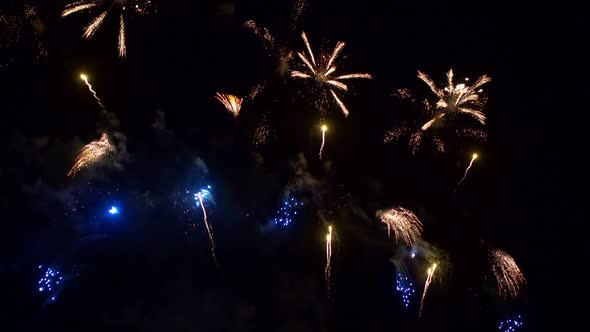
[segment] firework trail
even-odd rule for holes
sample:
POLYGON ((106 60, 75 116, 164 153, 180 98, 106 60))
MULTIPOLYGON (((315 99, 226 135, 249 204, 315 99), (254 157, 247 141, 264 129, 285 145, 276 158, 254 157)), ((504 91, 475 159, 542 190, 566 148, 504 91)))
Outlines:
POLYGON ((422 223, 412 211, 401 207, 397 207, 384 211, 378 210, 376 214, 382 222, 386 224, 388 229, 388 235, 391 239, 391 230, 394 231, 396 241, 399 241, 400 237, 402 238, 407 246, 412 246, 413 242, 421 237, 422 229, 422 223))
POLYGON ((527 281, 514 260, 510 255, 503 251, 498 249, 491 249, 489 252, 489 257, 493 272, 497 281, 499 295, 506 299, 509 296, 514 299, 520 294, 521 288, 527 281))
POLYGON ((217 92, 215 96, 215 98, 221 102, 229 112, 233 114, 234 118, 238 116, 240 111, 243 99, 229 94, 222 94, 218 92, 217 92))
POLYGON ((472 157, 471 161, 469 165, 466 169, 464 173, 464 175, 460 180, 457 185, 455 191, 455 193, 457 189, 462 183, 466 178, 467 175, 474 162, 478 157, 478 154, 476 153, 475 152, 472 156, 472 157))
POLYGON ((326 257, 325 278, 326 282, 328 297, 330 293, 330 281, 331 267, 332 245, 332 226, 330 225, 328 229, 329 231, 327 235, 326 236, 326 257))
POLYGON ((437 263, 434 263, 428 270, 428 274, 425 285, 421 301, 421 303, 419 311, 419 316, 422 316, 422 312, 424 303, 424 300, 431 282, 432 281, 432 277, 437 267, 437 263))
POLYGON ((334 50, 330 56, 321 55, 317 62, 306 34, 303 32, 301 36, 306 47, 307 53, 303 52, 297 52, 297 55, 305 69, 304 71, 294 70, 291 71, 291 78, 311 79, 318 83, 322 86, 329 90, 334 100, 340 108, 344 115, 348 116, 349 112, 346 106, 340 99, 334 90, 335 89, 344 91, 348 91, 348 87, 342 80, 362 78, 367 79, 372 79, 371 75, 367 73, 360 73, 340 75, 335 74, 337 68, 334 64, 345 45, 345 42, 338 42, 334 50))
POLYGON ((100 160, 105 156, 114 150, 114 148, 109 141, 108 135, 105 133, 103 133, 98 141, 93 141, 85 146, 83 148, 76 158, 75 162, 73 166, 67 174, 67 176, 75 176, 81 169, 89 166, 100 160))
POLYGON ((120 9, 119 16, 118 49, 119 57, 122 59, 126 57, 126 45, 125 12, 131 12, 137 15, 145 15, 151 12, 153 8, 152 0, 128 0, 124 1, 118 0, 82 0, 67 4, 61 14, 62 18, 72 14, 92 10, 98 10, 98 15, 84 28, 83 37, 90 40, 96 32, 103 24, 108 14, 116 7, 120 9))
POLYGON ((205 207, 203 200, 206 199, 210 199, 211 194, 209 190, 203 189, 194 195, 196 201, 198 201, 197 206, 200 206, 202 208, 204 224, 205 224, 209 239, 211 247, 211 253, 216 266, 219 271, 219 264, 216 256, 215 249, 215 244, 212 232, 212 228, 208 222, 205 207))
POLYGON ((106 108, 99 97, 98 96, 96 92, 91 85, 88 80, 88 76, 85 74, 81 74, 80 77, 85 83, 99 105, 103 110, 106 109, 106 108))
POLYGON ((430 77, 422 72, 418 71, 418 78, 428 85, 434 94, 439 98, 436 104, 436 108, 437 114, 431 119, 422 125, 421 130, 425 131, 432 127, 434 123, 450 114, 460 113, 468 115, 474 118, 482 124, 485 124, 486 117, 482 110, 484 103, 478 94, 483 91, 479 88, 492 80, 488 75, 482 75, 476 80, 472 86, 466 86, 466 84, 460 84, 454 85, 453 80, 453 71, 451 68, 447 73, 447 86, 442 89, 438 88, 430 77))
POLYGON ((325 142, 325 134, 327 130, 327 126, 326 125, 322 125, 321 127, 322 133, 322 142, 319 153, 319 159, 322 160, 322 153, 324 148, 325 142))

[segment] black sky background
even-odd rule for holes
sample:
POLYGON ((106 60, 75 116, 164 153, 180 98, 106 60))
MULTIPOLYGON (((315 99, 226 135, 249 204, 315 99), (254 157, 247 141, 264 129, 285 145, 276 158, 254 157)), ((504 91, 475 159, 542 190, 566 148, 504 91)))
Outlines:
MULTIPOLYGON (((575 174, 585 163, 572 163, 583 132, 572 128, 570 111, 558 89, 571 83, 564 76, 576 69, 578 35, 583 26, 574 7, 537 4, 390 2, 310 1, 294 33, 289 24, 291 1, 234 1, 160 2, 157 14, 128 20, 128 59, 117 60, 115 21, 107 21, 90 42, 79 37, 89 17, 82 15, 59 19, 60 1, 39 5, 48 57, 39 60, 26 36, 9 48, 0 49, 5 65, 0 70, 4 162, 0 170, 4 226, 0 238, 0 271, 10 305, 2 311, 2 324, 24 330, 252 331, 429 330, 493 331, 500 319, 513 312, 524 314, 526 330, 551 330, 561 326, 555 306, 564 291, 551 286, 565 261, 554 247, 565 246, 576 252, 577 241, 570 237, 569 223, 584 216, 571 188, 585 188, 575 174), (410 88, 420 100, 431 94, 415 75, 418 68, 440 82, 450 67, 457 77, 491 75, 487 88, 487 143, 459 142, 443 155, 428 147, 412 155, 406 141, 383 145, 385 131, 418 112, 390 96, 396 88, 410 88), (351 113, 346 120, 334 105, 328 113, 327 162, 318 162, 319 116, 302 85, 277 75, 277 62, 263 48, 259 39, 241 24, 253 18, 293 50, 301 50, 300 30, 305 30, 314 48, 332 48, 339 39, 347 43, 342 69, 351 72, 368 71, 375 79, 355 82, 344 98, 351 113), (399 205, 412 209, 425 224, 424 239, 447 252, 453 265, 446 279, 432 284, 422 319, 416 318, 424 275, 415 280, 417 292, 411 309, 404 309, 394 287, 395 269, 389 261, 396 247, 374 215, 376 210, 399 205), (65 176, 81 146, 98 138, 99 108, 77 75, 86 71, 107 109, 117 115, 129 155, 120 169, 104 166, 73 179, 65 176), (174 201, 176 192, 208 184, 213 185, 216 203, 210 211, 222 273, 215 271, 200 214, 194 217, 198 228, 187 235, 174 201), (504 249, 514 257, 529 281, 520 300, 507 303, 497 297, 483 250, 487 245, 504 249), (317 197, 305 192, 301 197, 309 206, 286 231, 267 227, 286 184, 297 179, 313 187, 317 197), (36 265, 53 263, 76 268, 80 275, 68 283, 57 302, 45 306, 33 287, 38 279, 36 265), (246 102, 236 122, 212 96, 218 91, 242 95, 264 79, 271 83, 251 104, 246 102), (323 280, 325 224, 317 217, 320 209, 338 232, 334 251, 332 297, 327 299, 323 280), (263 147, 254 148, 250 139, 263 113, 268 117, 274 133, 263 147), (481 155, 453 201, 451 194, 475 149, 481 155), (117 220, 107 220, 103 210, 116 200, 124 211, 117 220), (75 213, 70 210, 74 200, 85 207, 75 213), (194 164, 197 158, 206 164, 207 172, 194 164)), ((19 8, 14 0, 0 8, 19 8)))

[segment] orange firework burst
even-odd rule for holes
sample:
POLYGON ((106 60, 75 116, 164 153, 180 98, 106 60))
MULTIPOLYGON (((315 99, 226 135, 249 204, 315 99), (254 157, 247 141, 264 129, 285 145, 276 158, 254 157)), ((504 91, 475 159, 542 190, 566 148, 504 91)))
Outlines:
POLYGON ((335 74, 337 68, 334 63, 345 46, 345 42, 338 42, 330 57, 321 55, 317 62, 305 32, 301 35, 307 50, 307 55, 303 52, 297 52, 297 56, 301 61, 305 68, 305 72, 296 70, 291 70, 291 77, 295 78, 312 79, 319 83, 323 86, 327 88, 336 103, 340 108, 345 116, 348 116, 349 112, 347 108, 338 96, 334 89, 344 91, 348 91, 348 86, 341 81, 343 80, 360 78, 369 79, 373 77, 367 73, 360 73, 340 75, 335 74))
POLYGON ((115 149, 110 143, 109 139, 106 133, 103 133, 98 141, 93 141, 85 146, 83 148, 77 157, 73 166, 67 174, 69 176, 75 176, 81 169, 91 165, 100 160, 115 149))
POLYGON ((151 0, 129 0, 125 1, 115 0, 81 0, 66 5, 60 17, 66 17, 75 13, 91 10, 95 10, 99 13, 84 29, 83 37, 90 40, 96 32, 103 24, 109 12, 116 7, 120 9, 118 22, 119 26, 118 39, 118 49, 120 58, 126 58, 126 43, 125 12, 132 12, 137 15, 145 15, 152 11, 153 6, 151 0))
POLYGON ((421 130, 424 131, 429 129, 434 123, 450 114, 459 113, 468 115, 474 118, 482 124, 485 124, 486 116, 482 111, 484 103, 479 94, 482 93, 481 86, 491 81, 490 76, 483 75, 478 78, 473 85, 469 86, 463 83, 455 85, 453 81, 454 76, 451 68, 447 73, 447 86, 442 89, 438 88, 430 77, 422 72, 418 71, 418 77, 427 84, 435 95, 439 98, 435 107, 435 116, 431 119, 422 125, 421 130))
POLYGON ((215 96, 215 98, 221 102, 230 113, 232 113, 234 117, 238 116, 240 111, 243 99, 233 95, 227 94, 222 94, 218 92, 217 92, 215 96))
POLYGON ((403 239, 407 246, 411 246, 415 240, 421 237, 422 229, 422 223, 412 211, 401 207, 397 207, 384 211, 380 210, 376 213, 380 220, 387 225, 388 231, 388 235, 391 239, 391 230, 394 231, 396 241, 399 241, 400 237, 403 239))
POLYGON ((526 282, 526 280, 513 258, 505 252, 499 249, 491 249, 489 252, 489 257, 493 272, 495 275, 497 282, 499 295, 506 299, 509 296, 514 299, 520 294, 521 288, 526 282))

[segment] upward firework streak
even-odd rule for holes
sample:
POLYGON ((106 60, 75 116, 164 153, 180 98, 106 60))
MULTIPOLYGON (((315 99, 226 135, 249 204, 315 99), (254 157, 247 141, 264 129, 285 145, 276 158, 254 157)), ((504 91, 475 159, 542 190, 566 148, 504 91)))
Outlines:
POLYGON ((391 230, 393 229, 395 235, 396 241, 399 241, 400 237, 402 237, 407 246, 411 246, 415 240, 421 237, 422 229, 422 223, 412 211, 401 207, 397 207, 384 211, 377 211, 377 214, 381 221, 387 225, 388 229, 388 235, 391 239, 391 230))
POLYGON ((492 270, 495 275, 497 282, 499 295, 506 299, 509 296, 514 299, 520 294, 520 289, 527 281, 514 260, 510 255, 503 251, 498 249, 493 249, 489 251, 490 262, 492 266, 492 270))
POLYGON ((85 27, 83 35, 84 39, 91 39, 104 22, 107 15, 114 7, 120 8, 119 17, 118 50, 119 56, 122 59, 126 57, 126 44, 125 13, 130 11, 137 15, 146 15, 152 10, 152 0, 146 0, 80 0, 66 5, 60 17, 66 17, 75 13, 91 10, 98 10, 99 14, 85 27))
POLYGON ((103 133, 98 141, 94 141, 83 147, 83 148, 77 157, 73 166, 67 174, 69 176, 75 176, 81 169, 93 164, 101 159, 108 154, 114 150, 113 146, 110 144, 109 139, 106 133, 103 133))
POLYGON ((332 246, 331 248, 332 234, 332 227, 330 224, 328 233, 326 236, 326 260, 325 277, 327 288, 328 295, 329 297, 330 289, 330 282, 331 264, 332 246))
POLYGON ((322 160, 322 153, 324 148, 325 142, 325 134, 327 130, 327 126, 326 125, 322 125, 321 127, 322 131, 322 142, 319 153, 319 159, 322 160))
POLYGON ((419 312, 419 316, 422 316, 422 312, 424 303, 424 300, 428 290, 430 284, 432 280, 432 277, 437 267, 437 263, 434 263, 428 270, 428 275, 426 280, 420 307, 419 312))
POLYGON ((472 86, 468 86, 461 84, 454 85, 453 80, 453 72, 452 69, 447 72, 447 78, 448 86, 440 90, 428 75, 418 71, 418 77, 428 85, 432 91, 439 99, 436 104, 436 108, 439 112, 430 120, 422 125, 421 130, 426 131, 437 121, 450 114, 457 113, 466 114, 474 118, 482 124, 485 124, 486 116, 482 111, 483 103, 478 93, 482 91, 480 87, 486 83, 490 82, 491 78, 485 75, 479 77, 472 86))
POLYGON ((321 55, 317 62, 305 33, 303 31, 302 36, 308 53, 307 55, 303 52, 296 52, 299 58, 305 66, 306 72, 291 70, 291 77, 296 78, 313 79, 322 85, 327 87, 333 98, 340 108, 345 116, 348 116, 349 112, 334 90, 334 88, 348 92, 348 86, 340 81, 342 80, 359 78, 372 79, 371 75, 367 73, 360 73, 340 75, 338 76, 334 75, 337 68, 334 63, 345 45, 345 42, 338 42, 334 50, 329 58, 321 55))
POLYGON ((207 215, 203 201, 207 199, 211 199, 211 192, 207 189, 203 189, 194 195, 196 201, 198 201, 197 206, 201 206, 203 213, 204 223, 206 227, 208 233, 209 239, 211 246, 211 252, 216 266, 219 271, 219 266, 217 258, 215 252, 215 243, 213 238, 212 229, 207 219, 207 215))
POLYGON ((101 108, 102 109, 104 110, 105 108, 100 98, 98 97, 96 92, 91 85, 88 80, 88 76, 84 74, 81 74, 80 77, 83 80, 87 86, 89 90, 93 95, 95 99, 101 108))
POLYGON ((221 102, 229 112, 233 114, 234 118, 238 116, 240 111, 243 99, 229 94, 222 94, 218 92, 217 92, 215 96, 215 98, 221 102))
POLYGON ((466 169, 464 175, 459 182, 458 181, 457 188, 458 188, 466 178, 467 175, 474 162, 478 157, 478 154, 474 153, 472 156, 472 157, 471 161, 469 165, 466 169))

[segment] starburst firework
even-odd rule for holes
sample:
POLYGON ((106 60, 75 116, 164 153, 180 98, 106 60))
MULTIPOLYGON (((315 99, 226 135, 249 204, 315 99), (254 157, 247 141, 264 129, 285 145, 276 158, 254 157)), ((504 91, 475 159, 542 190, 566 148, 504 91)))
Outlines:
POLYGON ((421 237, 422 229, 422 223, 412 211, 401 207, 397 207, 385 211, 377 210, 377 215, 382 222, 386 224, 388 229, 388 235, 391 239, 391 229, 394 232, 396 241, 399 241, 401 237, 407 246, 411 246, 415 240, 421 237))
POLYGON ((306 47, 307 53, 303 52, 297 52, 297 55, 305 69, 304 71, 296 70, 291 71, 291 78, 297 78, 314 80, 322 86, 325 90, 329 91, 333 99, 340 108, 345 116, 349 115, 348 109, 336 93, 335 89, 342 91, 348 91, 348 85, 342 82, 344 80, 360 78, 371 79, 371 75, 367 73, 359 73, 339 75, 335 73, 337 69, 335 62, 345 46, 345 42, 338 42, 330 56, 321 55, 317 60, 317 62, 306 34, 303 32, 301 36, 306 47))
POLYGON ((83 148, 77 157, 73 166, 67 174, 69 176, 75 176, 81 169, 89 166, 102 159, 108 154, 114 150, 114 148, 109 141, 108 135, 105 133, 103 133, 98 141, 93 141, 85 146, 83 148))
POLYGON ((119 17, 118 22, 119 26, 118 39, 118 52, 120 58, 125 58, 127 53, 126 38, 125 17, 127 13, 132 13, 136 15, 145 15, 152 11, 153 7, 152 0, 81 0, 66 5, 60 16, 65 17, 75 13, 90 11, 94 11, 99 12, 84 29, 83 36, 86 39, 91 39, 98 29, 101 27, 109 13, 117 8, 119 9, 119 17))
POLYGON ((499 295, 506 299, 509 295, 512 298, 516 298, 520 293, 522 286, 526 284, 526 280, 513 258, 505 252, 499 249, 489 249, 489 257, 492 269, 497 281, 499 295))
POLYGON ((434 111, 435 115, 428 121, 421 126, 421 130, 425 131, 434 125, 434 123, 443 118, 455 113, 465 114, 474 118, 482 124, 485 124, 486 117, 482 110, 485 102, 480 98, 481 86, 491 81, 490 77, 486 75, 482 75, 475 81, 473 85, 469 86, 463 83, 454 85, 453 80, 454 76, 452 68, 447 73, 447 86, 441 89, 437 87, 433 80, 427 75, 418 70, 418 77, 428 85, 434 94, 438 97, 438 101, 436 102, 434 111))
POLYGON ((233 114, 234 118, 238 116, 240 111, 243 99, 233 95, 228 94, 224 94, 217 92, 215 96, 215 98, 221 102, 229 112, 233 114))

